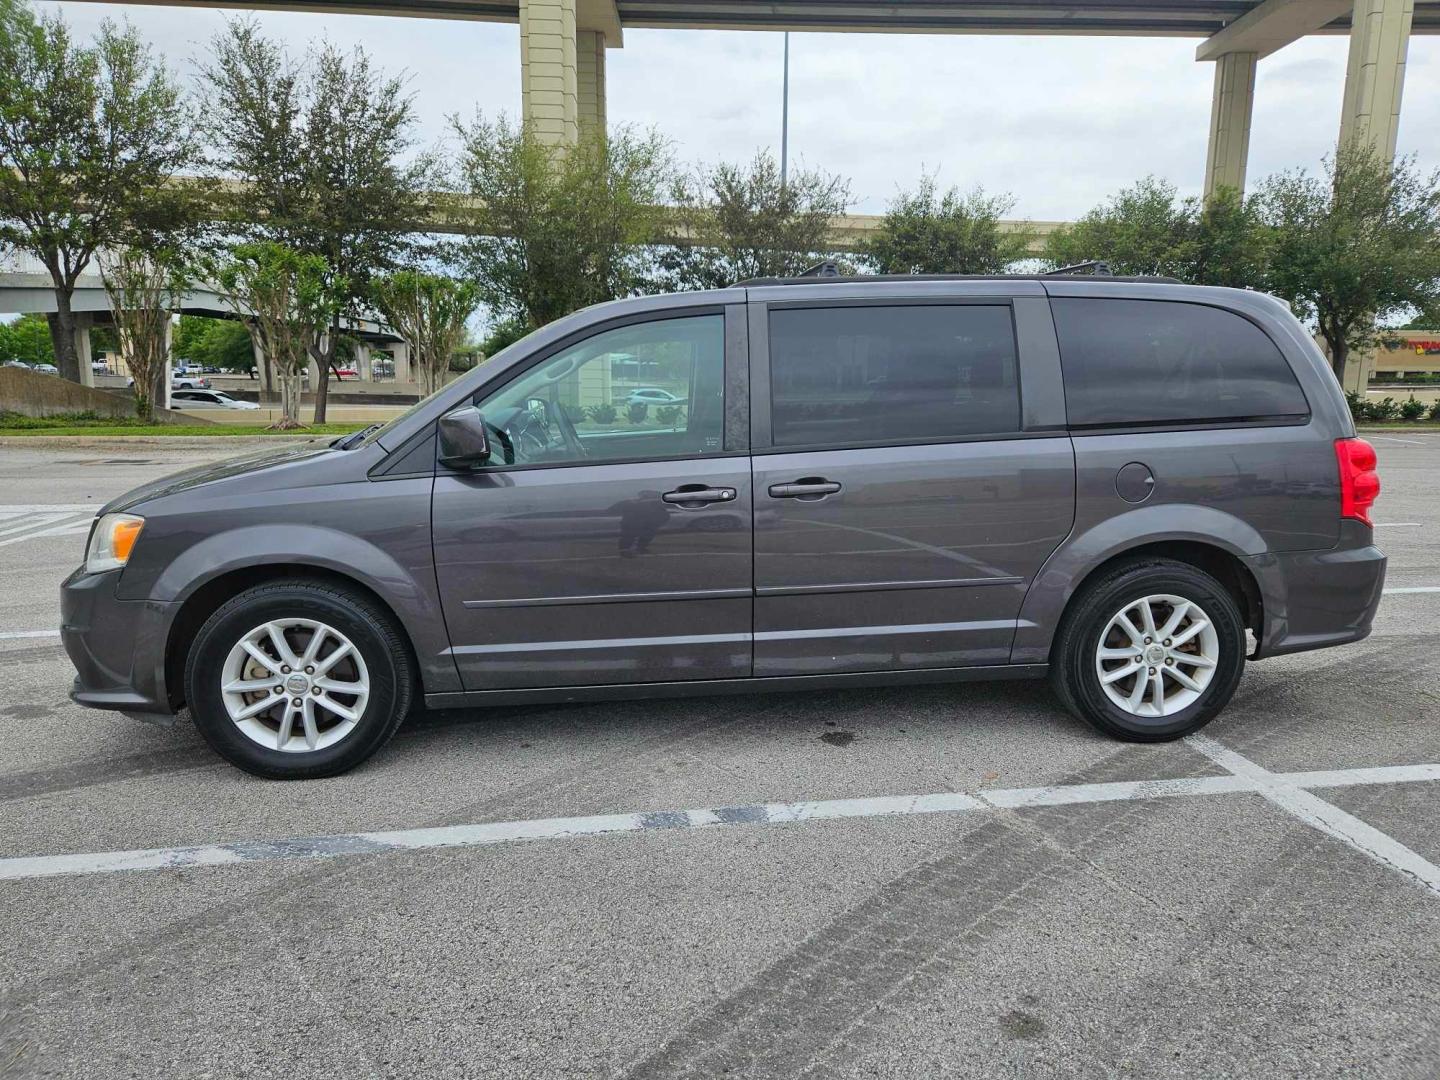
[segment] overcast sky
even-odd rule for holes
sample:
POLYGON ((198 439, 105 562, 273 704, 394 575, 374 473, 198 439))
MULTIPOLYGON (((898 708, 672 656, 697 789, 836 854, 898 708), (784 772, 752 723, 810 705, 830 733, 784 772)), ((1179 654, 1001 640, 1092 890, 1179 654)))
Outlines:
MULTIPOLYGON (((938 173, 941 184, 1014 194, 1017 218, 1071 219, 1147 172, 1171 180, 1186 194, 1200 191, 1214 66, 1193 61, 1196 39, 797 34, 791 36, 791 159, 851 178, 854 211, 881 211, 899 187, 912 186, 923 170, 938 173)), ((782 35, 757 32, 626 30, 624 49, 608 51, 609 123, 658 127, 686 160, 746 160, 759 148, 779 147, 782 35)), ((264 12, 255 18, 297 52, 323 36, 343 47, 362 42, 385 65, 408 72, 426 140, 443 140, 449 113, 520 111, 518 29, 510 24, 264 12)), ((1282 169, 1317 166, 1337 138, 1347 39, 1315 37, 1295 44, 1260 62, 1249 166, 1251 180, 1282 169)), ((228 14, 209 9, 40 2, 39 9, 57 8, 85 36, 106 16, 127 18, 187 77, 228 14)), ((1415 37, 1411 41, 1399 152, 1415 154, 1427 170, 1440 167, 1440 37, 1415 37)))

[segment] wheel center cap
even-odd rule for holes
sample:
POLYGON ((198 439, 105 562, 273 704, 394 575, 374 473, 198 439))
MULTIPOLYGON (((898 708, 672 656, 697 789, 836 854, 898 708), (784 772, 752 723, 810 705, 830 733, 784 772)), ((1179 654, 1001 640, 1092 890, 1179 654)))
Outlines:
POLYGON ((296 673, 288 676, 285 682, 286 690, 293 695, 302 695, 308 691, 310 687, 310 679, 304 674, 296 673))
POLYGON ((1157 645, 1151 645, 1146 649, 1145 654, 1146 661, 1152 665, 1162 663, 1166 656, 1166 650, 1163 646, 1157 645))

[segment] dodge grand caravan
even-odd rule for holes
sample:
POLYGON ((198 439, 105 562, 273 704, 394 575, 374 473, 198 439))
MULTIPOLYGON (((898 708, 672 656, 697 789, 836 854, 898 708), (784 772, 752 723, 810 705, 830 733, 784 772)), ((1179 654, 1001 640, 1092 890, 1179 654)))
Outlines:
POLYGON ((1386 559, 1374 545, 1369 511, 1379 489, 1373 450, 1356 436, 1344 399, 1321 353, 1281 301, 1256 293, 1109 277, 817 279, 751 281, 733 289, 605 303, 546 326, 385 425, 333 441, 191 470, 136 489, 104 507, 92 529, 86 562, 63 583, 63 642, 77 669, 76 702, 138 715, 189 711, 206 740, 236 766, 267 777, 316 777, 348 770, 383 746, 412 708, 1049 676, 1063 705, 1107 734, 1148 742, 1195 732, 1225 706, 1249 660, 1364 639, 1380 599, 1386 559), (666 390, 666 400, 640 401, 637 388, 666 390))

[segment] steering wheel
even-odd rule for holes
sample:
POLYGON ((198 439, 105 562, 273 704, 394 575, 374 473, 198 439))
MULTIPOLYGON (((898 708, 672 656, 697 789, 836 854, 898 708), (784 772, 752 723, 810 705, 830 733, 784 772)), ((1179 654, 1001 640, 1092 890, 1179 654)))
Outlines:
POLYGON ((508 432, 517 461, 526 461, 540 457, 549 447, 548 427, 538 415, 525 408, 519 408, 504 427, 508 432))

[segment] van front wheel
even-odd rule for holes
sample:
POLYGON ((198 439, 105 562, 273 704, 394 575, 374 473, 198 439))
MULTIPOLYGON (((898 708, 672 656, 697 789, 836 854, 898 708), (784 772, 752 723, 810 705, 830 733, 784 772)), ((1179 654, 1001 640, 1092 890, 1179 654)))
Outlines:
POLYGON ((1130 741, 1150 742, 1177 739, 1198 730, 1216 716, 1233 695, 1244 667, 1245 639, 1243 619, 1235 599, 1214 577, 1190 565, 1169 559, 1145 559, 1123 564, 1084 588, 1068 609, 1052 653, 1051 683, 1069 710, 1107 734, 1130 741))
POLYGON ((391 738, 410 706, 415 680, 409 650, 389 615, 366 597, 325 582, 285 581, 250 588, 221 606, 199 630, 190 652, 186 672, 187 697, 196 726, 210 745, 231 763, 248 772, 272 779, 315 778, 340 774, 367 759, 391 738))

